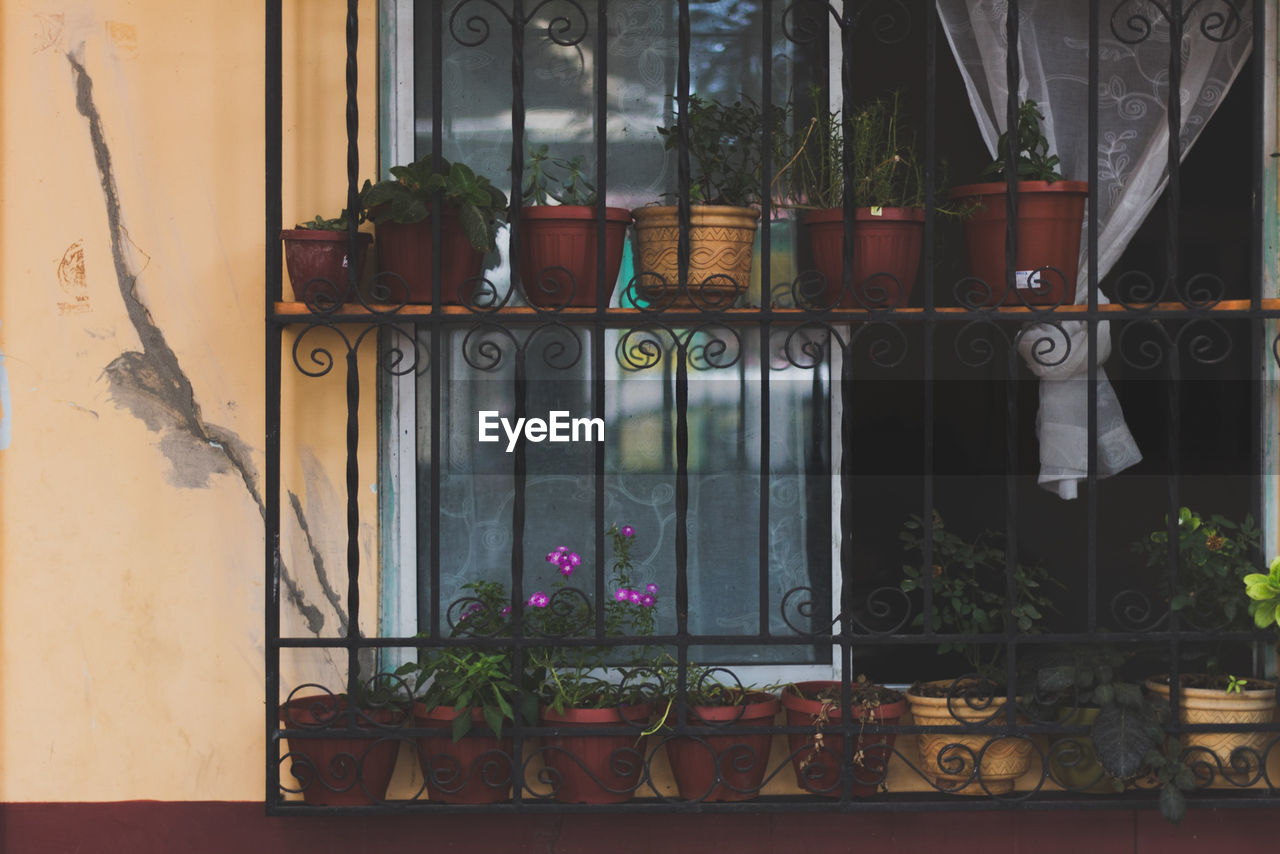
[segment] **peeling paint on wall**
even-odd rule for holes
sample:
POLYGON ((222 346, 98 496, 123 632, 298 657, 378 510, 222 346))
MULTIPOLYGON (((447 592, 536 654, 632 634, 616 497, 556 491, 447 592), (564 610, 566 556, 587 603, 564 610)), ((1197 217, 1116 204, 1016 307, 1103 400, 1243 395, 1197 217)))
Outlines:
POLYGON ((83 239, 79 239, 70 245, 64 253, 57 267, 57 277, 65 298, 57 303, 60 314, 84 313, 92 310, 87 284, 83 239))

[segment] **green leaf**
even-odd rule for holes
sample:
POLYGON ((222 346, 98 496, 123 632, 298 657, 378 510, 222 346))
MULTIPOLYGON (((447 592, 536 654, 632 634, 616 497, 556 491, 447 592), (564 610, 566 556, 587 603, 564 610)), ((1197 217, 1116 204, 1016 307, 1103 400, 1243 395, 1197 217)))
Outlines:
POLYGON ((459 221, 468 240, 473 248, 483 251, 489 251, 494 248, 494 244, 488 223, 484 216, 474 204, 467 202, 460 206, 458 212, 459 221))
POLYGON ((1161 788, 1158 800, 1160 812, 1167 820, 1176 825, 1182 821, 1186 813, 1186 800, 1181 791, 1175 785, 1167 784, 1161 788))
POLYGON ((472 727, 473 723, 469 708, 460 705, 457 709, 457 713, 452 723, 452 741, 456 743, 469 732, 472 727))
POLYGON ((1112 704, 1103 707, 1094 723, 1092 737, 1099 761, 1106 773, 1120 779, 1132 779, 1146 768, 1146 756, 1155 745, 1139 713, 1131 707, 1112 704))
POLYGON ((483 716, 487 724, 497 737, 501 736, 504 717, 502 712, 498 707, 486 705, 482 709, 483 716))

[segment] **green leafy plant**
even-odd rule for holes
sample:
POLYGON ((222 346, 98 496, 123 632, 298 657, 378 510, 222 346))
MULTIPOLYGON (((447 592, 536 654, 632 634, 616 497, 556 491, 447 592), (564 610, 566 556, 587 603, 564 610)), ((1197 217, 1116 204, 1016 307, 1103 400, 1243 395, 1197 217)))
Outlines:
MULTIPOLYGON (((452 738, 456 742, 469 732, 473 725, 472 708, 479 708, 486 723, 499 737, 506 722, 514 722, 518 704, 523 719, 530 723, 537 722, 537 699, 529 692, 521 692, 512 671, 512 650, 500 647, 491 649, 445 647, 434 651, 421 650, 417 663, 407 663, 395 672, 400 676, 414 676, 421 698, 428 711, 440 706, 455 707, 457 712, 452 724, 452 738)), ((464 585, 473 594, 460 601, 465 604, 451 633, 451 637, 474 636, 510 636, 510 608, 503 586, 497 582, 481 581, 464 585)))
MULTIPOLYGON (((751 206, 760 204, 763 161, 763 129, 766 121, 770 122, 774 140, 783 139, 788 112, 785 107, 770 106, 766 111, 748 97, 727 105, 691 93, 688 102, 687 120, 690 155, 695 168, 689 189, 690 201, 696 204, 751 206)), ((657 128, 664 141, 664 149, 670 151, 678 148, 680 139, 678 121, 674 119, 668 126, 657 128)))
POLYGON ((361 193, 362 202, 369 219, 375 222, 415 223, 424 220, 430 214, 433 197, 439 192, 444 205, 455 210, 465 234, 472 247, 481 251, 491 251, 496 248, 496 234, 507 210, 507 199, 504 193, 492 185, 488 178, 477 174, 464 163, 451 163, 443 158, 436 164, 430 154, 410 164, 390 168, 391 178, 372 184, 366 181, 361 193))
MULTIPOLYGON (((1171 611, 1186 613, 1198 624, 1204 627, 1228 630, 1246 630, 1250 627, 1249 610, 1239 595, 1239 585, 1243 582, 1249 590, 1248 578, 1253 575, 1260 534, 1249 515, 1240 524, 1217 514, 1206 519, 1184 506, 1179 512, 1176 524, 1177 542, 1175 547, 1178 570, 1176 583, 1171 590, 1165 586, 1171 611)), ((1170 552, 1168 531, 1166 526, 1132 544, 1132 550, 1145 558, 1145 564, 1163 582, 1170 552)), ((1216 661, 1210 661, 1210 670, 1216 669, 1216 661)))
POLYGON ((1167 734, 1165 727, 1172 715, 1167 701, 1143 691, 1138 684, 1122 679, 1122 668, 1130 655, 1103 645, 1047 650, 1030 661, 1036 697, 1042 714, 1056 706, 1064 711, 1088 707, 1098 708, 1089 734, 1099 766, 1117 793, 1140 782, 1160 789, 1158 805, 1165 818, 1177 824, 1186 813, 1184 792, 1193 789, 1195 782, 1191 769, 1182 761, 1180 742, 1167 734))
MULTIPOLYGON (((932 566, 927 568, 932 577, 933 603, 931 631, 967 635, 999 633, 1005 632, 1011 619, 1021 634, 1038 633, 1045 610, 1052 610, 1052 603, 1042 588, 1051 581, 1047 572, 1038 565, 1028 568, 1019 563, 1013 569, 1015 600, 1007 603, 1005 574, 1006 554, 996 534, 985 532, 970 542, 947 530, 940 515, 935 511, 932 520, 932 566)), ((975 673, 996 679, 1001 679, 1001 663, 1005 648, 1003 644, 993 644, 988 658, 979 644, 947 642, 939 645, 939 653, 959 652, 966 658, 975 673)), ((923 555, 925 532, 922 520, 914 515, 908 519, 899 535, 905 551, 923 555)), ((899 586, 905 593, 923 589, 925 567, 910 563, 904 565, 904 576, 899 586)), ((924 616, 922 612, 916 616, 913 625, 924 626, 924 616)))
MULTIPOLYGON (((1060 157, 1049 154, 1049 143, 1040 126, 1044 118, 1035 101, 1029 99, 1020 104, 1014 129, 1017 160, 1017 179, 1053 182, 1064 179, 1057 169, 1060 164, 1060 157)), ((1009 130, 999 136, 994 160, 982 172, 983 179, 990 181, 1006 181, 1007 170, 1006 157, 1010 142, 1009 130)))
POLYGON ((1267 573, 1251 573, 1244 576, 1243 580, 1249 601, 1249 611, 1256 625, 1261 628, 1273 627, 1280 631, 1280 555, 1270 561, 1267 573))
POLYGON ((592 206, 598 202, 596 189, 583 172, 583 159, 581 155, 568 159, 550 156, 547 144, 536 145, 530 144, 528 148, 528 158, 525 163, 524 179, 522 187, 524 205, 548 205, 552 199, 561 205, 592 206))
MULTIPOLYGON (((299 223, 294 227, 299 229, 343 231, 348 230, 350 226, 350 222, 347 209, 343 209, 337 217, 331 218, 326 218, 318 214, 313 220, 299 223)), ((360 211, 357 217, 356 224, 363 223, 366 219, 364 211, 360 211)))

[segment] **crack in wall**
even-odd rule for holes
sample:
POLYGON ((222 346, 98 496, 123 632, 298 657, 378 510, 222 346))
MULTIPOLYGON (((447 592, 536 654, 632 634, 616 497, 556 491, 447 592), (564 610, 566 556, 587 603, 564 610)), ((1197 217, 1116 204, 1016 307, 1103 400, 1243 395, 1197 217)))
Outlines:
MULTIPOLYGON (((67 53, 76 93, 76 110, 85 117, 106 207, 113 264, 119 289, 130 321, 140 340, 143 350, 124 352, 103 369, 110 386, 112 400, 144 422, 150 431, 162 433, 160 449, 172 466, 170 480, 178 486, 205 487, 211 474, 235 471, 265 521, 266 508, 251 461, 251 449, 233 431, 205 422, 190 379, 185 374, 176 355, 137 292, 137 277, 126 257, 127 230, 124 226, 119 194, 102 120, 93 98, 93 83, 83 61, 85 44, 81 43, 75 50, 67 53)), ((280 558, 276 562, 288 599, 305 618, 309 629, 319 636, 325 623, 320 609, 307 602, 303 592, 280 558)), ((307 528, 299 507, 294 507, 306 534, 307 528)), ((346 616, 338 611, 345 631, 346 616)), ((321 583, 329 590, 326 578, 321 583)))
POLYGON ((305 538, 323 593, 334 609, 339 619, 340 635, 346 636, 348 628, 348 618, 342 606, 340 598, 336 590, 332 586, 328 579, 323 557, 314 541, 299 498, 293 491, 289 491, 290 502, 301 530, 305 538))

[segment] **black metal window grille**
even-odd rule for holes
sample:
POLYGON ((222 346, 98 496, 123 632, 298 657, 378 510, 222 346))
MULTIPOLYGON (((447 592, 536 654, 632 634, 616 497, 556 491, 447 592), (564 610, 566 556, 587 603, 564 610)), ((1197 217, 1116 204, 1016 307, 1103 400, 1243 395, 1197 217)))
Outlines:
MULTIPOLYGON (((372 765, 391 750, 416 755, 433 775, 428 737, 441 734, 394 697, 372 707, 307 699, 282 717, 279 706, 316 690, 330 699, 405 688, 385 665, 419 649, 513 649, 516 663, 546 639, 524 634, 517 619, 512 637, 456 634, 464 608, 441 595, 445 517, 440 466, 427 466, 419 525, 428 546, 417 556, 419 636, 361 636, 361 581, 375 571, 360 559, 360 405, 376 382, 361 353, 375 353, 380 375, 417 376, 419 440, 429 461, 445 460, 450 358, 481 371, 503 365, 516 417, 530 414, 557 370, 576 369, 574 397, 604 418, 614 391, 606 366, 663 371, 664 452, 672 464, 672 615, 643 639, 604 634, 607 446, 596 444, 590 460, 594 574, 584 594, 595 623, 587 637, 555 639, 562 646, 662 647, 676 663, 671 671, 644 674, 673 697, 663 730, 642 740, 649 717, 625 719, 632 740, 611 758, 638 771, 631 800, 610 809, 956 809, 1019 806, 1127 807, 1157 800, 1159 787, 1135 774, 1123 796, 1096 798, 1062 772, 1091 731, 1081 720, 1049 718, 1019 688, 1020 666, 1051 648, 1157 650, 1157 666, 1177 677, 1192 652, 1225 643, 1227 665, 1254 678, 1268 669, 1266 634, 1197 623, 1194 609, 1170 603, 1180 572, 1176 549, 1169 549, 1163 577, 1132 590, 1133 571, 1116 572, 1114 549, 1134 495, 1156 501, 1169 538, 1176 538, 1178 510, 1189 498, 1222 499, 1232 512, 1265 519, 1263 418, 1275 402, 1268 385, 1276 308, 1265 289, 1263 218, 1275 202, 1254 191, 1248 204, 1248 268, 1236 280, 1197 270, 1181 249, 1182 169, 1171 168, 1162 204, 1165 233, 1152 270, 1121 273, 1112 284, 1113 304, 1099 304, 1096 218, 1085 219, 1088 300, 1081 305, 988 307, 981 285, 942 277, 945 202, 926 189, 919 304, 832 306, 816 299, 803 267, 795 281, 771 281, 772 228, 760 230, 757 305, 739 305, 712 288, 685 285, 686 302, 646 298, 644 269, 626 284, 629 302, 586 310, 520 305, 529 285, 514 268, 504 286, 486 276, 456 305, 446 305, 440 252, 433 256, 427 305, 409 304, 401 277, 383 272, 365 289, 356 281, 313 281, 286 303, 281 275, 281 17, 278 3, 267 9, 267 365, 268 419, 267 802, 274 813, 459 809, 418 791, 390 799, 371 790, 372 765), (840 735, 831 780, 809 771, 809 789, 732 802, 680 797, 663 785, 656 747, 687 735, 710 747, 722 731, 695 718, 685 700, 701 664, 739 661, 741 650, 784 647, 830 652, 844 709, 853 701, 850 679, 867 672, 886 682, 908 682, 929 673, 938 644, 974 644, 1004 653, 1004 684, 953 694, 943 723, 887 724, 850 717, 734 730, 752 765, 765 762, 766 783, 792 774, 793 759, 840 735), (1026 452, 1034 389, 1015 349, 1027 320, 1083 322, 1091 354, 1102 322, 1114 323, 1124 399, 1155 403, 1149 422, 1161 464, 1127 490, 1098 479, 1097 364, 1087 359, 1088 460, 1080 498, 1054 521, 1032 483, 1026 452), (295 369, 305 378, 343 372, 346 391, 347 629, 341 637, 281 637, 280 492, 282 374, 295 369), (737 395, 738 408, 758 407, 759 506, 742 531, 757 538, 758 625, 734 633, 690 629, 700 603, 690 584, 690 535, 701 523, 690 503, 691 393, 701 372, 727 369, 759 390, 737 395), (905 483, 918 516, 946 507, 1002 531, 1004 601, 1016 599, 1019 563, 1073 539, 1074 570, 1053 566, 1065 611, 1041 634, 1006 628, 968 635, 923 628, 942 606, 929 571, 909 597, 901 589, 900 526, 881 519, 879 487, 905 483), (812 585, 771 591, 770 433, 787 419, 770 410, 774 364, 812 374, 817 440, 830 442, 836 584, 829 605, 812 585), (996 744, 1021 745, 1032 754, 1039 780, 1003 794, 959 737, 972 710, 983 712, 996 744), (282 686, 282 656, 317 648, 346 652, 345 685, 282 686), (902 742, 922 733, 942 735, 935 761, 959 774, 939 781, 902 742), (802 736, 802 746, 761 758, 743 747, 752 733, 802 736), (859 757, 861 744, 898 735, 889 769, 859 757), (285 797, 300 787, 292 780, 340 796, 319 807, 285 797), (1203 405, 1231 413, 1221 424, 1196 422, 1203 405), (1213 438, 1237 440, 1238 451, 1203 451, 1213 438), (892 436, 909 452, 894 458, 876 442, 892 436), (881 792, 895 770, 918 784, 881 792), (994 511, 965 508, 966 497, 991 499, 994 511), (348 740, 326 754, 320 743, 335 734, 348 740), (950 792, 970 786, 986 797, 961 799, 950 792), (954 446, 987 442, 984 454, 954 446)), ((843 45, 839 81, 846 105, 868 75, 858 64, 859 39, 899 40, 902 25, 922 32, 924 185, 935 187, 943 137, 938 122, 939 27, 933 3, 762 4, 761 55, 772 56, 776 27, 790 40, 818 44, 832 31, 843 45)), ((462 3, 416 3, 417 31, 438 63, 446 38, 511 40, 511 187, 523 176, 527 27, 548 4, 489 4, 475 15, 462 3)), ((516 722, 505 745, 465 770, 507 796, 482 808, 500 811, 593 809, 555 800, 562 774, 543 768, 560 728, 516 722)), ((1223 760, 1190 746, 1193 802, 1208 805, 1275 804, 1274 725, 1196 724, 1170 719, 1163 728, 1174 736, 1261 729, 1266 743, 1223 760)), ((594 45, 596 182, 602 199, 608 191, 608 3, 564 2, 568 13, 547 14, 545 37, 562 45, 594 45)), ((1094 3, 1090 3, 1089 149, 1098 152, 1099 44, 1105 30, 1139 41, 1161 17, 1177 38, 1199 3, 1094 3)), ((530 569, 542 556, 529 545, 531 453, 523 442, 510 455, 510 586, 517 617, 535 586, 530 569)), ((1263 57, 1274 26, 1264 5, 1220 2, 1203 33, 1221 39, 1248 20, 1254 57, 1263 57)), ((1247 152, 1249 187, 1264 187, 1266 64, 1250 65, 1247 152)), ((358 209, 357 6, 352 0, 347 21, 348 210, 358 209)), ((693 2, 675 2, 677 111, 686 113, 691 95, 693 2)), ((678 281, 690 282, 692 212, 688 194, 678 194, 678 281)), ((438 159, 445 135, 443 74, 434 73, 429 140, 438 159)), ((1008 4, 1006 74, 1017 81, 1020 9, 1008 4)), ((677 128, 677 189, 691 183, 689 130, 677 128)), ((916 564, 927 571, 943 546, 937 531, 924 525, 916 564)), ((506 251, 519 257, 521 201, 512 192, 506 251)), ((1169 103, 1169 163, 1182 163, 1178 105, 1169 103)), ((773 165, 766 153, 760 188, 765 223, 770 221, 773 165)), ((770 62, 760 68, 761 103, 775 103, 770 62)), ((1182 54, 1171 49, 1167 75, 1176 91, 1182 54)), ((1010 227, 1006 252, 1010 288, 1018 234, 1010 227)), ((841 285, 854 285, 852 252, 843 253, 841 285)), ((1088 191, 1096 199, 1100 161, 1093 155, 1088 191)), ((434 201, 432 240, 441 244, 440 201, 434 201)), ((1019 98, 1008 96, 1005 122, 1016 124, 1019 98)), ((843 217, 845 246, 852 245, 851 201, 843 217)), ((597 277, 604 278, 604 227, 600 227, 597 277)), ((1171 703, 1185 702, 1175 678, 1171 703)))

